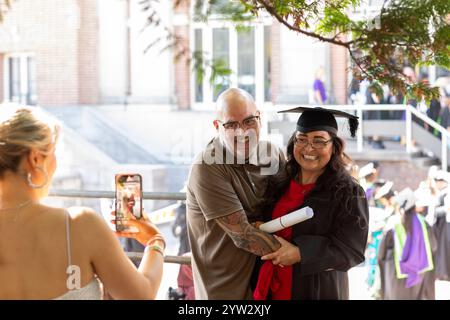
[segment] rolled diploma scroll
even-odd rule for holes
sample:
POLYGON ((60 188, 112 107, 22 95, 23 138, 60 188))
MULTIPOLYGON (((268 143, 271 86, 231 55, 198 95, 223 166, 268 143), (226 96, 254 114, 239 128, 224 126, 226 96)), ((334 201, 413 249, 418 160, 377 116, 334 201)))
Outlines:
POLYGON ((313 217, 314 213, 311 207, 305 207, 298 210, 292 212, 288 214, 260 225, 259 228, 261 230, 269 233, 273 233, 296 224, 304 221, 313 217))

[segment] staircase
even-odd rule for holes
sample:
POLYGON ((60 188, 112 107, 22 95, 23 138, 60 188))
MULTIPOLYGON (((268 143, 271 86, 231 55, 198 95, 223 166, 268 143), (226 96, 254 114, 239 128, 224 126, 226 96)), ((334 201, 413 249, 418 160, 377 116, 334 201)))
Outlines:
POLYGON ((119 164, 163 164, 168 163, 153 155, 129 139, 121 132, 121 127, 113 126, 102 118, 100 114, 97 113, 89 107, 79 106, 64 106, 62 107, 46 107, 45 110, 53 115, 60 120, 63 124, 68 126, 79 134, 85 139, 110 157, 119 164))
POLYGON ((427 170, 433 165, 440 166, 441 162, 439 158, 436 157, 433 153, 427 152, 423 150, 419 150, 410 154, 411 161, 416 167, 427 170))

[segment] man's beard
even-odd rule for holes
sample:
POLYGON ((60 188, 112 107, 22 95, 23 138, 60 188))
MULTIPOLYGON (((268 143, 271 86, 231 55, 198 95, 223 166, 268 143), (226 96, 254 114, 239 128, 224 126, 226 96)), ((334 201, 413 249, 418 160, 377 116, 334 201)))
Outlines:
POLYGON ((245 163, 247 159, 252 159, 256 154, 257 149, 258 145, 258 137, 256 131, 252 130, 249 132, 247 132, 241 135, 235 135, 234 132, 227 133, 223 131, 219 131, 219 138, 222 144, 230 154, 232 154, 237 162, 238 163, 245 163))

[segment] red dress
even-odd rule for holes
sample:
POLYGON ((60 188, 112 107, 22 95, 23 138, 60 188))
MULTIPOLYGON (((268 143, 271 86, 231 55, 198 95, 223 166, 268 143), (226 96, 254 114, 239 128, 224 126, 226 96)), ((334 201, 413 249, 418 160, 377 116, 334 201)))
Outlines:
MULTIPOLYGON (((281 267, 273 265, 271 261, 269 260, 264 262, 260 270, 257 285, 254 294, 254 300, 267 300, 269 291, 272 300, 291 300, 292 276, 293 267, 289 266, 281 267)), ((298 209, 303 204, 305 196, 314 186, 314 183, 304 185, 297 183, 293 178, 288 189, 283 196, 279 199, 274 208, 272 214, 272 219, 278 218, 298 209)), ((276 233, 276 235, 283 238, 288 241, 291 241, 292 235, 292 227, 288 227, 276 233)))

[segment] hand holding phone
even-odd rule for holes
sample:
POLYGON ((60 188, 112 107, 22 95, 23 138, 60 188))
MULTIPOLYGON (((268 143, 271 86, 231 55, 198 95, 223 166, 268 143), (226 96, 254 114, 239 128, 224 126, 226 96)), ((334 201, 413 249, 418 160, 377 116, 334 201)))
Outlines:
POLYGON ((116 231, 139 232, 135 227, 126 224, 126 221, 128 221, 142 218, 142 177, 138 174, 116 174, 115 179, 115 219, 116 231))
MULTIPOLYGON (((132 228, 136 228, 137 232, 123 231, 116 231, 116 234, 121 237, 131 238, 135 239, 145 246, 150 239, 156 235, 163 237, 161 231, 151 222, 145 219, 138 220, 129 220, 122 222, 128 229, 132 228)), ((114 215, 114 211, 112 214, 114 215)))

